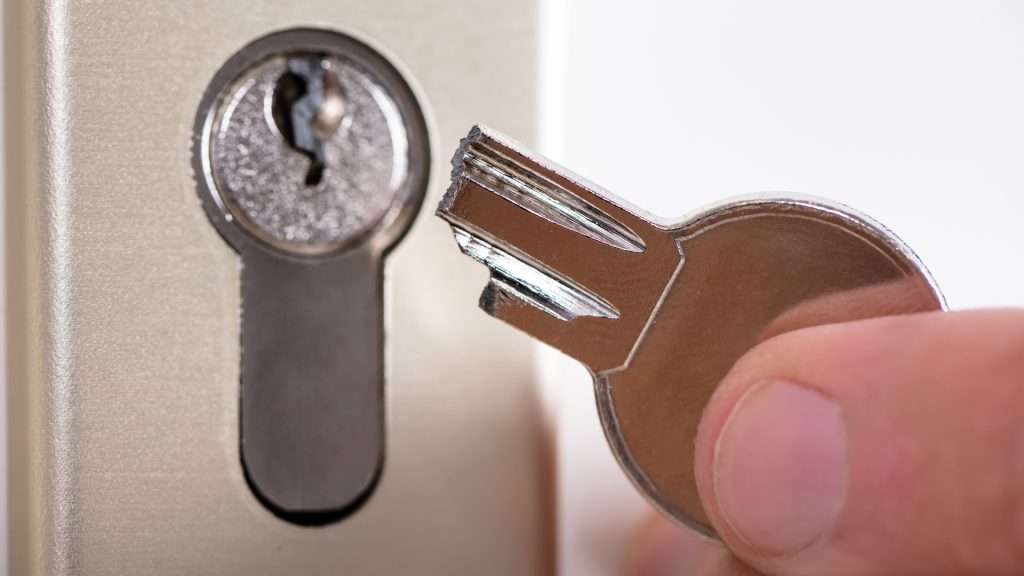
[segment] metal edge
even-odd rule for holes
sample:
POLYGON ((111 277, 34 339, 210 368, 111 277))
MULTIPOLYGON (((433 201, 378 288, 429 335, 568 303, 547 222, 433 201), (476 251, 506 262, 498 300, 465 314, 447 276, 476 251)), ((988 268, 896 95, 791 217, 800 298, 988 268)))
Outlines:
POLYGON ((730 214, 764 204, 784 204, 799 208, 811 208, 853 225, 853 228, 865 232, 861 237, 876 245, 880 244, 899 257, 904 268, 918 273, 924 278, 942 310, 948 310, 948 304, 937 282, 931 272, 913 249, 888 227, 872 217, 845 204, 818 196, 794 193, 776 193, 764 192, 747 195, 737 196, 712 204, 692 213, 669 229, 676 232, 699 225, 702 221, 711 220, 726 219, 730 214))
POLYGON ((68 5, 60 0, 49 2, 4 2, 5 151, 6 239, 7 362, 8 522, 9 566, 11 574, 57 576, 78 572, 76 424, 73 379, 71 285, 71 181, 67 142, 69 114, 67 34, 68 5))

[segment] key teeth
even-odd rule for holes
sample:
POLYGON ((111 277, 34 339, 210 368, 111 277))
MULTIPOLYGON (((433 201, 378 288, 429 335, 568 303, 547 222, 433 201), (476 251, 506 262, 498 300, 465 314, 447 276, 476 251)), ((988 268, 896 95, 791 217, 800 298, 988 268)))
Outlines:
POLYGON ((483 137, 484 133, 484 129, 479 125, 475 125, 466 136, 460 142, 455 154, 452 159, 452 168, 450 176, 450 183, 437 208, 435 214, 442 217, 450 210, 457 194, 457 190, 463 177, 465 170, 465 165, 466 151, 470 145, 483 137))
POLYGON ((491 270, 491 279, 480 296, 480 307, 493 316, 499 317, 511 301, 532 306, 560 320, 568 322, 580 317, 619 318, 619 311, 604 299, 570 280, 545 269, 525 256, 519 256, 497 247, 491 242, 462 228, 452 226, 457 243, 464 254, 485 265, 491 270))
MULTIPOLYGON (((468 180, 535 215, 569 230, 612 247, 629 252, 640 253, 647 249, 643 239, 626 225, 572 191, 538 172, 528 168, 512 157, 511 153, 530 157, 522 148, 510 140, 481 126, 475 126, 461 142, 452 161, 451 183, 438 208, 438 216, 450 211, 462 180, 468 180)), ((568 173, 535 159, 552 173, 568 173)))

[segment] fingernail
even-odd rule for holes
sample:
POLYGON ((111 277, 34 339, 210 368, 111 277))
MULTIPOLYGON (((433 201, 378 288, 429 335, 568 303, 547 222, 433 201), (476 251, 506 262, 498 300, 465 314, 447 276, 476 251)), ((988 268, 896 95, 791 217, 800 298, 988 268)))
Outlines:
POLYGON ((734 407, 716 442, 713 467, 713 488, 720 513, 734 533, 753 548, 765 554, 782 556, 798 552, 814 543, 835 524, 844 502, 847 480, 847 453, 845 429, 840 407, 830 398, 809 388, 781 381, 765 381, 754 386, 744 394, 734 407))

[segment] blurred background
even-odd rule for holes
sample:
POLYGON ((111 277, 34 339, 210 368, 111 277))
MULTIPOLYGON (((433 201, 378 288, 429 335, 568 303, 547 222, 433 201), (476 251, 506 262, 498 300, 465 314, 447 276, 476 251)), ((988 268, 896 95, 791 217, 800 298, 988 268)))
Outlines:
MULTIPOLYGON (((928 265, 953 308, 1024 304, 1024 3, 992 0, 864 0, 857 2, 808 0, 634 1, 553 0, 543 3, 543 152, 638 206, 665 218, 676 218, 725 197, 767 191, 812 194, 844 202, 878 219, 910 244, 928 265)), ((649 510, 618 469, 602 437, 586 373, 551 352, 545 356, 546 386, 555 407, 558 433, 561 559, 564 574, 609 575, 620 561, 625 536, 649 510)))
MULTIPOLYGON (((1024 3, 992 0, 865 0, 854 2, 810 0, 689 2, 648 0, 546 0, 541 9, 541 152, 658 216, 672 219, 729 196, 767 191, 813 194, 847 203, 885 223, 914 248, 931 269, 953 308, 1024 304, 1024 225, 1024 31, 1024 3)), ((615 573, 627 535, 651 510, 618 469, 602 437, 587 373, 580 367, 547 350, 540 367, 555 423, 558 459, 560 573, 601 576, 615 573)))

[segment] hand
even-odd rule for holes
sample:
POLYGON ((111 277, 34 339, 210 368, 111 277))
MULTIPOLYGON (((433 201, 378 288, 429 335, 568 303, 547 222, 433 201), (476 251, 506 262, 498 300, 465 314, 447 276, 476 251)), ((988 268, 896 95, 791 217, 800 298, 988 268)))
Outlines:
POLYGON ((998 310, 906 315, 806 328, 778 335, 760 344, 735 365, 705 409, 697 440, 696 473, 704 507, 728 549, 658 518, 640 531, 625 573, 632 575, 689 574, 711 576, 767 574, 790 575, 1024 574, 1024 310, 998 310))

